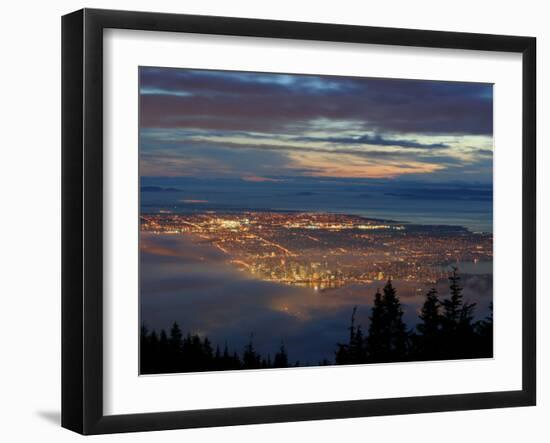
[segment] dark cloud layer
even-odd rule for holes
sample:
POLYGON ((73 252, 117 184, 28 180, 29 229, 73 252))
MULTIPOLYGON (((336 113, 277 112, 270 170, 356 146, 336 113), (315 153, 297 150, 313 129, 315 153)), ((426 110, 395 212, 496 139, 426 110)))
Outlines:
POLYGON ((169 69, 140 68, 141 109, 141 125, 145 127, 186 127, 259 131, 289 130, 289 124, 322 118, 331 119, 353 119, 362 122, 368 129, 383 132, 408 132, 438 134, 492 134, 492 85, 484 84, 341 77, 284 75, 169 69))
POLYGON ((243 177, 273 175, 328 177, 397 178, 404 175, 425 179, 451 180, 455 179, 491 181, 492 159, 492 85, 452 82, 216 71, 142 67, 140 73, 140 173, 145 176, 243 177))
POLYGON ((324 138, 314 137, 301 137, 297 138, 297 141, 304 141, 325 142, 343 144, 365 144, 379 146, 396 146, 404 148, 429 149, 440 148, 446 148, 449 146, 444 143, 420 143, 414 140, 398 139, 388 139, 378 135, 373 135, 365 134, 360 136, 348 137, 328 137, 324 138))

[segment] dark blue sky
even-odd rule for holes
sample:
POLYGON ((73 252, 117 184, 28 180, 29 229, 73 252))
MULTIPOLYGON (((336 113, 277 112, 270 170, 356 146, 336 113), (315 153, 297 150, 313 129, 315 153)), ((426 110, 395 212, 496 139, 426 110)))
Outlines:
POLYGON ((258 73, 141 67, 140 72, 140 162, 142 176, 218 178, 237 178, 250 182, 287 180, 294 177, 395 179, 444 182, 455 181, 492 183, 493 89, 489 84, 258 73))

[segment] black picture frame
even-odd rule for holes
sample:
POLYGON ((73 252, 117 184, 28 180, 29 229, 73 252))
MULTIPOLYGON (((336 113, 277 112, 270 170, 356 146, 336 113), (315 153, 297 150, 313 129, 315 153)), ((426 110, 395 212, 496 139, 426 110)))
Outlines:
POLYGON ((82 434, 95 434, 309 420, 523 406, 536 404, 536 117, 536 38, 403 29, 172 14, 83 9, 64 16, 62 20, 62 426, 82 434), (108 28, 324 41, 509 52, 522 54, 523 76, 522 118, 523 198, 522 365, 522 390, 512 391, 310 403, 120 415, 103 415, 102 275, 103 263, 103 200, 102 196, 103 156, 103 30, 108 28))

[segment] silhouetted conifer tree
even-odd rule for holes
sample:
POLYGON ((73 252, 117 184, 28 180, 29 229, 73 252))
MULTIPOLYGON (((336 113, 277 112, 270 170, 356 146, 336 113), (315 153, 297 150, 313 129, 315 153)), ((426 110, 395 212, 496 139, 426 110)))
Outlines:
POLYGON ((475 304, 464 303, 463 299, 462 288, 457 268, 453 267, 452 273, 449 277, 450 287, 450 298, 443 300, 442 304, 444 309, 442 327, 443 325, 442 335, 445 345, 443 356, 448 359, 459 358, 470 358, 476 356, 476 338, 474 328, 472 323, 475 304))
POLYGON ((245 347, 243 354, 243 368, 248 369, 257 369, 261 367, 261 358, 256 352, 253 345, 253 339, 252 334, 248 343, 245 347))
POLYGON ((421 335, 416 337, 416 357, 423 359, 437 359, 441 357, 441 348, 443 344, 441 339, 442 327, 442 323, 443 319, 440 312, 441 308, 441 303, 438 297, 436 289, 432 288, 427 292, 425 301, 422 307, 420 317, 421 323, 417 325, 417 329, 421 335))
POLYGON ((385 321, 386 317, 385 308, 380 291, 377 290, 369 319, 370 323, 368 331, 367 344, 367 353, 369 361, 377 361, 383 358, 385 351, 384 347, 388 344, 385 343, 385 321))
POLYGON ((174 322, 172 327, 170 331, 170 335, 169 342, 170 346, 174 351, 178 351, 178 353, 182 346, 182 333, 177 322, 174 322))
POLYGON ((210 341, 207 336, 203 339, 202 348, 202 364, 204 368, 206 368, 211 369, 209 370, 215 369, 213 364, 214 362, 214 356, 212 346, 210 341))
POLYGON ((491 302, 489 306, 489 313, 487 317, 483 320, 478 322, 476 326, 476 331, 479 337, 478 348, 478 356, 487 358, 493 356, 493 303, 491 302))
POLYGON ((152 363, 152 359, 150 341, 149 332, 147 327, 143 323, 140 329, 140 373, 150 373, 152 369, 151 367, 152 363))
POLYGON ((226 369, 224 370, 233 369, 240 369, 241 365, 241 363, 237 353, 230 355, 228 348, 227 343, 225 343, 224 350, 222 357, 222 362, 221 369, 226 369))
POLYGON ((371 316, 371 324, 369 328, 369 336, 367 340, 367 349, 368 361, 373 362, 381 362, 402 361, 407 359, 408 345, 408 336, 405 324, 402 319, 403 313, 400 302, 397 295, 390 278, 384 287, 382 296, 377 292, 371 316))
POLYGON ((399 361, 406 358, 407 346, 407 337, 406 326, 403 320, 403 311, 395 290, 390 279, 384 287, 382 301, 385 307, 384 314, 385 314, 384 323, 384 327, 388 329, 386 340, 389 342, 389 361, 399 361))
MULTIPOLYGON (((168 348, 170 345, 166 332, 163 328, 160 333, 159 343, 161 347, 163 347, 168 348)), ((177 349, 179 349, 179 346, 176 346, 177 349)))
POLYGON ((351 319, 349 329, 348 327, 349 332, 348 343, 344 344, 338 343, 335 358, 337 364, 349 364, 353 363, 352 358, 352 347, 355 341, 355 335, 356 331, 355 326, 355 317, 357 306, 355 306, 352 311, 351 319))
POLYGON ((276 368, 283 368, 288 367, 288 358, 286 350, 284 344, 281 344, 279 351, 275 354, 273 362, 273 367, 276 368))
POLYGON ((448 277, 450 284, 449 288, 450 290, 450 298, 442 301, 444 312, 444 324, 446 330, 455 329, 458 324, 463 301, 462 288, 460 285, 460 278, 457 272, 457 268, 453 266, 452 274, 448 277))
POLYGON ((243 364, 237 352, 234 352, 232 359, 232 365, 233 365, 231 369, 239 369, 243 368, 243 364))
POLYGON ((156 331, 153 329, 149 337, 149 343, 151 351, 150 355, 151 357, 151 370, 155 372, 163 372, 162 364, 164 360, 164 356, 161 354, 159 346, 159 339, 156 331))
POLYGON ((355 306, 352 311, 351 321, 349 329, 350 333, 349 340, 349 344, 346 349, 347 353, 346 359, 348 364, 357 364, 365 362, 366 356, 366 345, 361 326, 359 325, 355 326, 355 321, 357 310, 357 306, 355 306))

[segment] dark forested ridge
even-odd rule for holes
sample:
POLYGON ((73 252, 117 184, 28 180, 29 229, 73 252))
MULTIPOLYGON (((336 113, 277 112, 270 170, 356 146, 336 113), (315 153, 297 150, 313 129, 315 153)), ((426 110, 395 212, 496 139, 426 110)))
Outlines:
POLYGON ((290 366, 284 344, 281 344, 280 349, 273 355, 261 356, 254 348, 252 336, 242 352, 230 351, 226 343, 221 350, 218 345, 214 348, 207 337, 203 338, 195 334, 187 334, 184 338, 177 323, 174 323, 168 336, 163 329, 158 335, 153 329, 150 333, 144 325, 141 329, 141 335, 140 374, 192 372, 249 369, 280 368, 294 366, 299 366, 299 361, 290 366))
POLYGON ((465 359, 472 358, 490 358, 493 354, 493 321, 491 304, 491 314, 482 321, 473 322, 475 305, 464 301, 460 284, 460 278, 455 268, 449 278, 450 297, 441 300, 433 287, 426 293, 424 303, 420 311, 419 322, 414 329, 408 331, 402 319, 403 313, 399 299, 390 279, 381 292, 377 291, 371 312, 368 333, 365 335, 360 325, 355 324, 356 309, 353 310, 349 330, 349 341, 344 344, 338 344, 335 359, 335 364, 355 364, 431 360, 465 359))
MULTIPOLYGON (((475 305, 464 301, 459 276, 455 268, 449 277, 450 297, 441 300, 434 288, 427 292, 419 316, 419 322, 414 329, 408 329, 403 321, 403 313, 398 295, 390 279, 381 291, 377 292, 372 306, 368 330, 364 331, 361 325, 356 323, 356 306, 352 311, 348 341, 336 344, 336 350, 332 360, 328 358, 321 360, 318 365, 338 364, 336 365, 392 362, 481 358, 488 358, 493 356, 493 322, 492 313, 484 320, 473 322, 475 305)), ((140 374, 147 374, 211 371, 225 370, 277 368, 300 366, 300 361, 290 362, 284 343, 273 354, 261 355, 255 350, 252 333, 246 346, 240 352, 229 348, 227 344, 214 346, 208 338, 188 333, 184 336, 178 324, 174 323, 170 331, 149 331, 145 325, 141 326, 140 349, 140 374)))

